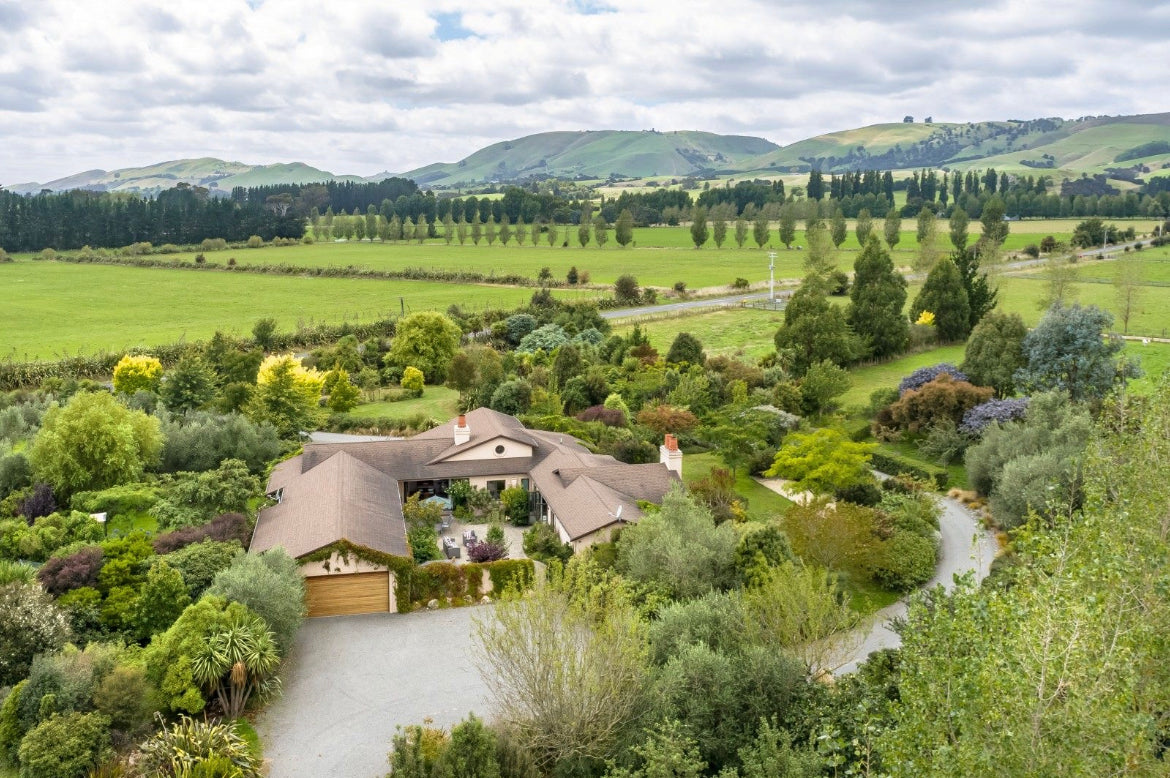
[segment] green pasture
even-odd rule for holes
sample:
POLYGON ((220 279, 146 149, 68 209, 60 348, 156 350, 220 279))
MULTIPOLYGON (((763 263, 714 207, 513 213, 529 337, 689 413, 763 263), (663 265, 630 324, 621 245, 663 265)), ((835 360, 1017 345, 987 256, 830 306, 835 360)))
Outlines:
POLYGON ((0 358, 47 359, 59 356, 207 338, 217 330, 246 334, 258 318, 275 317, 280 331, 315 322, 370 322, 406 310, 445 309, 455 303, 468 309, 518 306, 530 300, 532 289, 485 285, 463 285, 433 282, 271 276, 46 262, 19 261, 0 265, 0 288, 7 290, 5 305, 0 310, 0 358))
POLYGON ((773 336, 783 322, 783 313, 744 307, 733 307, 678 317, 631 321, 614 328, 616 333, 628 335, 637 323, 661 355, 665 356, 678 332, 688 332, 700 340, 708 356, 725 355, 753 361, 775 350, 773 336))

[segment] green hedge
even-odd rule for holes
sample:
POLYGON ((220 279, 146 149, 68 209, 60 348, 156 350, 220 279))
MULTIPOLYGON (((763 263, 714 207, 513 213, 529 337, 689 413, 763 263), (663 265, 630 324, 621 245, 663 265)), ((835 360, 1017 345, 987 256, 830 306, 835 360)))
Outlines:
POLYGON ((925 481, 931 481, 940 489, 946 488, 949 480, 949 475, 947 471, 940 467, 911 460, 901 455, 879 450, 872 454, 870 463, 873 468, 889 475, 895 475, 906 474, 925 481))

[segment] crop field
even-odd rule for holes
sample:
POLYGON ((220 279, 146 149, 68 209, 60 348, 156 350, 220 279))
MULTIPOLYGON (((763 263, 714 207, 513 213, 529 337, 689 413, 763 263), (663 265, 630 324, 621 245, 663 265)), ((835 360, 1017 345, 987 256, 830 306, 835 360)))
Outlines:
MULTIPOLYGON (((31 359, 83 353, 206 338, 218 330, 244 334, 258 318, 275 317, 279 330, 293 330, 299 323, 356 321, 369 322, 403 310, 445 309, 453 304, 474 308, 523 305, 531 296, 532 289, 485 285, 463 285, 433 282, 271 276, 46 262, 19 261, 0 265, 0 287, 9 290, 8 303, 0 309, 0 358, 31 359)), ((557 290, 558 295, 576 294, 557 290)))

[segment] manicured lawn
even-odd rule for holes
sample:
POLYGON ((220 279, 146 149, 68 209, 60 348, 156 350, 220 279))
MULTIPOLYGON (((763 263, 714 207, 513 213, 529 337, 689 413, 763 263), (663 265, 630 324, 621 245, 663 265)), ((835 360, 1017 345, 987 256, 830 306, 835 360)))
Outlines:
POLYGON ((532 289, 485 285, 464 285, 434 282, 292 277, 25 261, 0 264, 0 288, 7 290, 6 303, 0 310, 0 359, 48 359, 67 355, 208 338, 217 330, 246 334, 257 319, 273 316, 282 332, 313 322, 368 322, 400 313, 430 309, 444 310, 454 303, 470 310, 487 307, 516 307, 529 301, 532 289))
POLYGON ((860 367, 850 370, 851 388, 841 397, 840 402, 843 408, 867 405, 871 394, 876 390, 888 388, 896 389, 901 379, 918 368, 944 362, 948 362, 958 365, 963 359, 965 345, 955 345, 937 348, 905 356, 891 361, 869 366, 860 367))
POLYGON ((386 401, 377 401, 361 404, 349 412, 350 416, 358 418, 395 418, 400 419, 410 417, 420 413, 442 421, 446 421, 457 414, 459 393, 444 386, 430 386, 425 388, 422 396, 417 398, 409 398, 394 402, 386 401))
MULTIPOLYGON (((879 443, 879 449, 923 464, 938 467, 938 463, 928 458, 919 450, 916 442, 904 441, 879 443)), ((958 460, 951 463, 947 468, 949 475, 948 488, 955 487, 966 489, 968 484, 966 470, 962 461, 958 460)))
MULTIPOLYGON (((747 513, 752 520, 766 521, 781 515, 792 505, 790 501, 755 481, 743 470, 737 473, 735 491, 747 501, 747 513)), ((710 453, 686 453, 683 458, 683 467, 684 481, 688 482, 706 477, 713 468, 725 466, 717 455, 710 453)))

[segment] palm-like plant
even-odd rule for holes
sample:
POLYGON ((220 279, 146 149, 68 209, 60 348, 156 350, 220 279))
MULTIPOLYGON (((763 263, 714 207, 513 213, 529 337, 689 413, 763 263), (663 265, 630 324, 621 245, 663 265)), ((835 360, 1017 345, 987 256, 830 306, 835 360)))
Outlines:
MULTIPOLYGON (((183 777, 197 775, 220 775, 238 778, 259 778, 262 774, 262 763, 251 751, 246 741, 238 734, 235 725, 194 720, 184 715, 180 721, 168 727, 164 727, 140 746, 141 757, 140 768, 143 775, 183 777)), ((160 726, 164 722, 159 715, 158 719, 160 726)))
POLYGON ((200 652, 193 657, 192 666, 195 679, 207 689, 215 693, 225 716, 233 719, 240 716, 253 695, 263 698, 279 689, 279 680, 274 674, 281 660, 273 636, 262 619, 253 615, 236 621, 225 630, 211 637, 200 652))

